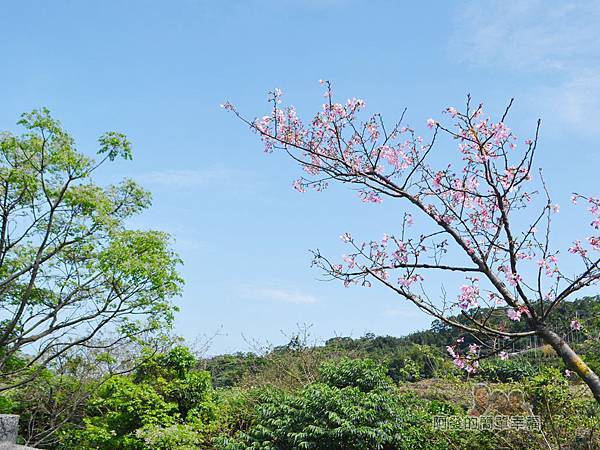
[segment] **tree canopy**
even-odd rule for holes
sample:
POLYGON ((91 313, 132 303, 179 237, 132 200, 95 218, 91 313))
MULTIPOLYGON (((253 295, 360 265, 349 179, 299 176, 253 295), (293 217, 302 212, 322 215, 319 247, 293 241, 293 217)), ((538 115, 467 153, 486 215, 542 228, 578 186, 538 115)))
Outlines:
POLYGON ((97 160, 78 150, 74 139, 45 108, 22 115, 18 123, 25 131, 21 136, 6 132, 0 134, 0 358, 1 390, 32 379, 36 371, 64 353, 79 346, 108 347, 120 341, 169 325, 173 318, 174 307, 170 299, 180 293, 183 282, 177 271, 180 260, 171 248, 169 235, 161 231, 128 229, 127 221, 151 205, 151 195, 129 178, 108 187, 96 184, 92 177, 97 170, 117 158, 132 160, 131 145, 124 134, 109 131, 98 138, 97 160))

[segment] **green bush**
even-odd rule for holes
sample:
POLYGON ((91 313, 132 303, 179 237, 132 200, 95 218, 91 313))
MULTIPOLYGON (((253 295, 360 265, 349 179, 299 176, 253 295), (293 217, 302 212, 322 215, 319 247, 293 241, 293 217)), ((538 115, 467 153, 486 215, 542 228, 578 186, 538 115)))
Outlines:
POLYGON ((160 427, 173 425, 177 423, 179 418, 178 408, 176 403, 166 401, 152 386, 145 384, 137 384, 127 376, 110 378, 100 389, 88 404, 88 417, 84 418, 85 429, 74 431, 69 439, 75 448, 83 446, 90 448, 113 449, 139 449, 144 448, 143 442, 135 435, 137 430, 146 427, 160 427))
POLYGON ((0 414, 10 414, 13 410, 15 406, 13 401, 9 398, 5 396, 1 395, 0 396, 0 414))
POLYGON ((518 358, 505 360, 495 359, 485 360, 482 364, 482 369, 479 374, 479 377, 487 380, 501 382, 516 382, 534 376, 538 370, 529 360, 518 358))
POLYGON ((434 414, 445 414, 456 411, 451 407, 440 402, 432 403, 418 399, 412 394, 398 391, 385 373, 385 369, 369 360, 343 360, 325 363, 321 368, 322 380, 309 385, 295 393, 288 393, 275 388, 261 389, 256 399, 255 415, 250 426, 232 434, 222 434, 215 439, 215 446, 222 450, 283 450, 306 449, 324 450, 373 449, 424 449, 431 450, 448 448, 448 439, 454 440, 461 448, 494 448, 493 440, 487 439, 491 446, 486 447, 485 440, 473 441, 481 436, 467 433, 462 435, 446 435, 433 429, 432 420, 434 414))
POLYGON ((412 382, 442 376, 454 371, 455 368, 449 360, 442 355, 438 349, 428 345, 411 344, 410 346, 401 347, 388 358, 388 375, 396 382, 403 382, 407 381, 412 382))
POLYGON ((152 449, 173 450, 183 448, 196 448, 210 432, 216 411, 210 377, 207 372, 191 370, 195 364, 195 357, 185 347, 176 347, 170 351, 146 359, 133 376, 112 376, 94 394, 88 404, 83 429, 72 428, 63 434, 62 448, 87 448, 123 450, 152 449))
POLYGON ((192 450, 200 448, 204 442, 203 436, 197 431, 193 425, 185 424, 176 424, 165 427, 145 427, 136 431, 136 436, 142 440, 146 448, 157 450, 171 450, 175 449, 182 450, 192 450))
POLYGON ((533 408, 533 413, 540 417, 542 422, 542 429, 559 448, 585 449, 600 448, 600 440, 598 436, 598 430, 600 430, 600 405, 590 396, 573 393, 573 388, 563 374, 557 368, 544 368, 540 373, 530 379, 525 385, 526 391, 533 408))
POLYGON ((322 364, 319 371, 322 382, 329 386, 338 388, 355 387, 364 392, 368 392, 380 388, 387 388, 392 385, 392 381, 386 374, 386 368, 369 359, 358 359, 342 358, 336 361, 329 361, 322 364))
POLYGON ((240 383, 245 377, 255 375, 266 365, 266 359, 251 353, 238 353, 230 355, 219 355, 202 361, 205 365, 207 370, 211 375, 214 387, 232 387, 240 383))

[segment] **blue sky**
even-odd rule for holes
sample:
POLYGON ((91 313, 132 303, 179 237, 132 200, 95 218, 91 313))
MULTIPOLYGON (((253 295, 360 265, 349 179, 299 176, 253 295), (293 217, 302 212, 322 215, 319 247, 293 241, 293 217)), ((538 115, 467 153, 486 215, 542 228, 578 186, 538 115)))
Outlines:
MULTIPOLYGON (((124 131, 134 143, 135 161, 105 167, 99 179, 106 183, 127 176, 137 179, 154 194, 154 207, 131 225, 162 229, 171 233, 186 264, 181 270, 187 282, 175 331, 191 341, 215 334, 210 353, 249 350, 248 340, 282 343, 298 324, 310 324, 317 339, 341 335, 359 336, 365 333, 400 335, 429 326, 430 319, 384 290, 351 288, 319 281, 320 274, 310 267, 310 248, 338 256, 344 251, 338 236, 346 230, 367 240, 393 231, 403 214, 402 207, 365 205, 346 189, 300 195, 290 187, 299 170, 280 155, 265 156, 256 137, 218 105, 228 99, 252 117, 267 112, 266 91, 278 86, 304 114, 315 110, 323 102, 319 78, 330 79, 339 98, 364 97, 369 110, 393 119, 407 106, 409 123, 426 133, 425 120, 448 106, 463 105, 467 92, 498 114, 512 96, 517 99, 509 124, 524 136, 531 132, 538 116, 543 122, 539 159, 559 203, 567 205, 570 191, 597 194, 600 127, 600 4, 592 1, 477 1, 423 2, 315 0, 229 1, 22 1, 2 2, 0 37, 0 100, 0 128, 14 130, 19 113, 47 105, 78 140, 81 151, 94 153, 96 139, 105 129, 124 131)), ((565 209, 555 239, 568 242, 568 230, 580 222, 565 209)))

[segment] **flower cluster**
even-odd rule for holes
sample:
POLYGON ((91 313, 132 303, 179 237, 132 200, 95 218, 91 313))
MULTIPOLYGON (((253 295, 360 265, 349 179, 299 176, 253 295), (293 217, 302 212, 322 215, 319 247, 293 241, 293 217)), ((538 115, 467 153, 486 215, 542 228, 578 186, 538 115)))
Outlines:
POLYGON ((515 309, 516 308, 508 308, 507 311, 507 316, 510 320, 515 321, 520 321, 523 314, 530 316, 530 312, 528 308, 523 305, 519 307, 515 309))
POLYGON ((555 276, 553 275, 559 276, 558 261, 556 255, 551 255, 546 258, 538 260, 537 264, 540 268, 544 270, 545 274, 549 277, 555 276))
POLYGON ((466 371, 468 373, 475 373, 479 368, 479 359, 480 345, 472 343, 468 345, 466 352, 461 354, 458 348, 460 344, 464 343, 464 338, 460 338, 452 345, 446 347, 447 352, 453 360, 453 363, 459 368, 466 371))
POLYGON ((479 279, 474 279, 471 285, 463 285, 460 289, 460 293, 458 298, 459 302, 459 307, 464 310, 468 309, 472 307, 478 306, 478 301, 480 294, 479 287, 475 284, 479 279))
POLYGON ((597 284, 600 280, 600 260, 595 252, 600 252, 600 236, 597 230, 600 230, 600 198, 594 197, 588 197, 575 193, 572 197, 573 204, 577 204, 581 200, 587 203, 587 210, 592 216, 591 226, 594 231, 594 234, 586 238, 584 243, 579 239, 574 241, 572 245, 568 248, 568 252, 574 255, 579 255, 586 266, 588 276, 580 280, 580 283, 587 285, 597 284))
MULTIPOLYGON (((400 288, 410 288, 413 284, 422 282, 425 278, 420 274, 415 272, 410 260, 417 258, 424 252, 433 250, 425 245, 422 241, 415 242, 411 239, 404 241, 393 235, 384 234, 381 240, 375 240, 367 242, 356 242, 348 232, 339 236, 342 241, 351 247, 353 251, 343 255, 341 264, 334 264, 330 266, 335 277, 343 279, 346 287, 356 283, 360 281, 363 286, 370 286, 370 283, 365 283, 365 279, 369 274, 385 281, 390 280, 390 272, 394 270, 403 270, 403 272, 395 281, 400 288)), ((406 215, 404 223, 408 227, 412 222, 411 215, 406 215)), ((319 265, 323 267, 328 265, 319 254, 319 265)))

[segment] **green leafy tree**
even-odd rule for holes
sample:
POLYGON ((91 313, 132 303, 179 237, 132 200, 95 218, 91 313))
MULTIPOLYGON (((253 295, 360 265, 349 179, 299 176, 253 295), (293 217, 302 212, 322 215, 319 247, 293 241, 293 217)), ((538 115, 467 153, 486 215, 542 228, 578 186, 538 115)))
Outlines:
POLYGON ((241 382, 246 376, 258 374, 265 365, 266 360, 253 353, 243 353, 239 352, 235 354, 228 354, 215 356, 201 361, 207 371, 209 371, 215 387, 231 387, 241 382))
POLYGON ((411 344, 406 345, 394 352, 388 360, 388 374, 395 382, 404 381, 417 381, 424 379, 438 377, 445 375, 449 375, 454 372, 453 368, 444 357, 439 350, 428 345, 411 344))
POLYGON ((178 346, 165 353, 142 357, 143 362, 133 375, 113 376, 97 390, 90 400, 82 429, 73 428, 64 434, 61 448, 70 448, 124 449, 165 449, 198 448, 211 430, 211 425, 215 418, 216 408, 209 373, 194 369, 195 358, 187 348, 178 346))
POLYGON ((369 359, 355 359, 343 358, 338 361, 332 361, 324 363, 321 367, 321 380, 326 384, 330 386, 342 389, 346 387, 355 387, 364 392, 370 392, 376 389, 385 389, 390 387, 391 381, 386 374, 386 369, 369 359))
POLYGON ((170 247, 168 235, 160 231, 127 229, 127 220, 151 206, 150 194, 131 180, 123 180, 119 184, 102 187, 93 182, 92 175, 107 162, 120 158, 132 159, 130 143, 122 133, 107 132, 99 138, 98 161, 78 151, 73 139, 44 108, 23 115, 18 123, 26 130, 20 137, 7 132, 0 134, 0 312, 0 391, 32 380, 39 369, 73 348, 95 345, 105 331, 110 330, 115 339, 103 337, 101 345, 107 347, 150 330, 168 326, 172 320, 174 308, 170 299, 180 293, 182 280, 176 271, 180 260, 170 247))
MULTIPOLYGON (((396 390, 392 381, 386 374, 386 369, 369 360, 344 359, 326 363, 321 368, 321 380, 306 386, 295 394, 272 388, 262 388, 253 400, 256 404, 254 415, 249 417, 253 424, 229 436, 218 436, 216 447, 229 450, 245 449, 278 450, 309 449, 335 450, 360 449, 447 449, 449 437, 432 429, 432 414, 452 413, 452 408, 439 402, 435 404, 420 400, 413 395, 396 390)), ((494 440, 472 441, 473 436, 464 432, 462 437, 453 437, 456 448, 494 448, 494 440)))

